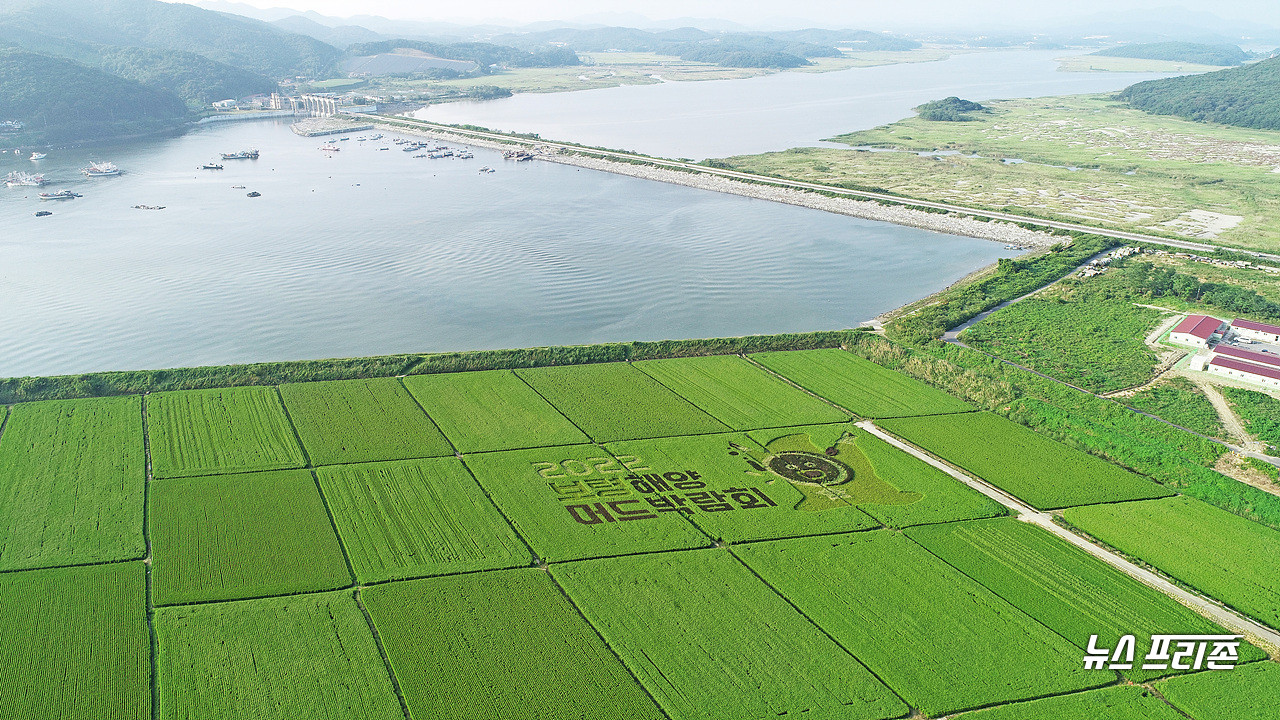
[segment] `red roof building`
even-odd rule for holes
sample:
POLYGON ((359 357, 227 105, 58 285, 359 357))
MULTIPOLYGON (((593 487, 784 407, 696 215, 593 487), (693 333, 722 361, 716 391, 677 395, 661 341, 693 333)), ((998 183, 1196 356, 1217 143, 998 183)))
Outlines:
POLYGON ((1236 319, 1231 322, 1233 327, 1241 328, 1274 334, 1280 334, 1280 326, 1277 326, 1254 321, 1240 319, 1236 319))
POLYGON ((1222 322, 1216 318, 1200 315, 1190 315, 1171 331, 1174 333, 1191 335, 1206 340, 1221 327, 1222 322))
POLYGON ((1271 386, 1280 387, 1280 368, 1256 365, 1229 357, 1215 356, 1206 368, 1211 372, 1215 372, 1231 377, 1236 377, 1261 384, 1271 386))
POLYGON ((1222 321, 1216 318, 1202 315, 1190 315, 1175 327, 1171 332, 1169 338, 1172 342, 1200 347, 1207 347, 1211 336, 1219 332, 1223 325, 1222 321))
POLYGON ((1280 326, 1240 319, 1234 319, 1231 324, 1231 328, 1237 336, 1267 342, 1280 343, 1280 326))
POLYGON ((1219 344, 1214 349, 1214 353, 1229 356, 1252 363, 1278 367, 1280 367, 1280 355, 1269 353, 1258 352, 1224 344, 1219 344))

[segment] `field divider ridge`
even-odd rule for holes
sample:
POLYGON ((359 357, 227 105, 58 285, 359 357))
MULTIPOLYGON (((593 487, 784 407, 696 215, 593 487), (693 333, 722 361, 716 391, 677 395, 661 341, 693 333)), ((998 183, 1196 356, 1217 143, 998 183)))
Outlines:
MULTIPOLYGON (((800 385, 789 378, 780 374, 758 362, 746 354, 739 354, 738 356, 772 376, 797 389, 804 393, 821 401, 840 411, 849 415, 851 420, 857 420, 860 416, 843 406, 800 385)), ((843 346, 839 349, 849 352, 843 346)))
POLYGON ((4 405, 0 405, 0 411, 3 411, 3 414, 0 414, 0 439, 2 439, 4 432, 8 425, 9 419, 12 414, 12 406, 4 405))
MULTIPOLYGON (((499 514, 530 553, 530 566, 541 566, 546 564, 532 547, 528 540, 498 503, 493 499, 488 490, 479 480, 474 471, 466 462, 466 458, 459 455, 458 460, 489 503, 499 514)), ((475 572, 485 572, 489 570, 481 570, 475 572)), ((467 573, 450 573, 454 575, 467 573)))
POLYGON ((461 454, 450 438, 445 434, 443 430, 417 398, 404 381, 404 375, 397 375, 396 379, 400 386, 432 425, 446 442, 452 451, 454 457, 461 457, 461 454))
POLYGON ((357 587, 358 582, 348 550, 340 532, 328 500, 319 481, 315 466, 312 463, 308 452, 302 440, 282 395, 278 385, 272 386, 275 391, 287 421, 298 445, 303 455, 304 463, 304 469, 310 474, 331 526, 334 536, 338 543, 351 580, 350 588, 357 587))
POLYGON ((1043 513, 995 486, 954 467, 876 427, 870 420, 856 423, 861 428, 899 449, 912 455, 1012 510, 1019 521, 1033 524, 1066 541, 1132 578, 1172 598, 1206 618, 1226 628, 1242 634, 1273 656, 1280 654, 1280 633, 1252 619, 1209 596, 1190 591, 1141 566, 1120 554, 1091 541, 1055 522, 1053 513, 1043 513))
POLYGON ((613 647, 595 624, 593 624, 564 588, 547 568, 543 566, 541 570, 546 573, 550 580, 578 615, 593 631, 618 662, 635 681, 640 688, 664 717, 672 720, 671 716, 657 700, 632 669, 613 647))
POLYGON ((719 434, 719 432, 735 432, 735 430, 706 410, 702 408, 673 388, 667 385, 657 378, 644 371, 643 369, 636 366, 632 360, 625 360, 626 364, 636 370, 673 394, 717 423, 724 427, 724 431, 705 433, 697 433, 694 435, 702 435, 719 434))
POLYGON ((383 662, 394 691, 406 720, 412 720, 412 716, 397 676, 386 652, 385 647, 371 615, 363 602, 361 595, 361 587, 357 586, 352 591, 353 600, 362 613, 365 619, 379 653, 383 662))
POLYGON ((921 717, 918 710, 889 683, 879 674, 813 619, 777 588, 758 573, 728 546, 721 548, 761 583, 785 602, 802 618, 863 667, 882 685, 912 711, 907 717, 912 718, 921 717))
POLYGON ((146 616, 149 634, 151 675, 150 680, 152 715, 153 720, 160 720, 160 710, 158 652, 158 636, 155 625, 155 611, 153 585, 152 545, 149 528, 149 511, 151 484, 153 479, 147 408, 147 392, 140 399, 144 460, 144 485, 142 529, 145 549, 144 563, 146 616))

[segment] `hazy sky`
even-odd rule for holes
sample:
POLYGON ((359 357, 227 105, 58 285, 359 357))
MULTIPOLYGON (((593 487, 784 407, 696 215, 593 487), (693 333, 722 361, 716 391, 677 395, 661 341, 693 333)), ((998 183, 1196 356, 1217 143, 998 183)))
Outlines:
POLYGON ((1025 25, 1062 20, 1064 16, 1081 17, 1100 12, 1161 8, 1178 6, 1193 10, 1206 10, 1227 18, 1252 19, 1268 25, 1280 25, 1280 3, 1275 0, 1070 0, 1066 3, 1050 3, 1039 0, 793 0, 543 0, 469 0, 465 2, 425 2, 413 0, 239 0, 261 8, 285 7, 342 17, 368 13, 394 18, 450 21, 513 20, 522 22, 573 18, 596 13, 636 13, 655 19, 682 17, 720 18, 753 25, 781 19, 807 20, 829 26, 839 25, 866 28, 889 24, 900 25, 910 18, 918 24, 942 26, 948 23, 1025 25))

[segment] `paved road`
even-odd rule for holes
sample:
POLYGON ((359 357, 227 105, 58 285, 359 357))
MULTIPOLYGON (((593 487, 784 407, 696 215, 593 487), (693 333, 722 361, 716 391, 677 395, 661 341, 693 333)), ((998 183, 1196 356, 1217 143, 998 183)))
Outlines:
MULTIPOLYGON (((1051 220, 1047 220, 926 200, 911 199, 885 193, 849 189, 807 182, 782 179, 680 161, 662 159, 638 154, 587 148, 570 144, 539 140, 528 140, 504 134, 463 129, 448 125, 395 116, 377 116, 382 121, 400 122, 448 133, 510 144, 515 143, 533 144, 588 155, 627 162, 641 162, 659 167, 718 176, 755 183, 827 193, 861 199, 894 202, 908 207, 925 208, 1017 223, 1027 223, 1043 227, 1096 234, 1121 240, 1163 245, 1196 252, 1212 253, 1221 248, 1212 245, 1051 220)), ((1280 255, 1240 249, 1236 251, 1257 257, 1280 261, 1280 255)))
POLYGON ((1000 489, 980 479, 962 472, 883 431, 868 420, 856 424, 861 428, 896 447, 928 463, 968 486, 1000 503, 1014 512, 1019 520, 1036 525, 1076 546, 1127 575, 1169 596, 1231 631, 1245 636, 1256 644, 1264 645, 1273 657, 1280 656, 1280 633, 1225 607, 1216 601, 1185 590, 1155 573, 1135 564, 1122 556, 1091 542, 1054 522, 1052 514, 1040 512, 1000 489))

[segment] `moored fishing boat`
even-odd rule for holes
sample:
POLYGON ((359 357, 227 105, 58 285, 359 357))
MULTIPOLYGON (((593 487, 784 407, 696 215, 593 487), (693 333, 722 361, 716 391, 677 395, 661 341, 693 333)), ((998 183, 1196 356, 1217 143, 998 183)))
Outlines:
POLYGON ((90 165, 80 171, 88 177, 98 177, 115 176, 121 174, 121 170, 113 163, 109 162, 91 162, 90 165))
POLYGON ((8 174, 5 179, 6 186, 11 187, 19 187, 28 186, 35 187, 45 185, 46 180, 43 174, 34 174, 14 171, 8 174))
POLYGON ((38 194, 39 200, 64 200, 82 197, 82 195, 73 192, 69 190, 60 190, 53 192, 43 192, 38 194))
POLYGON ((259 159, 259 151, 256 149, 250 149, 232 153, 221 153, 221 157, 223 160, 246 159, 259 159))

